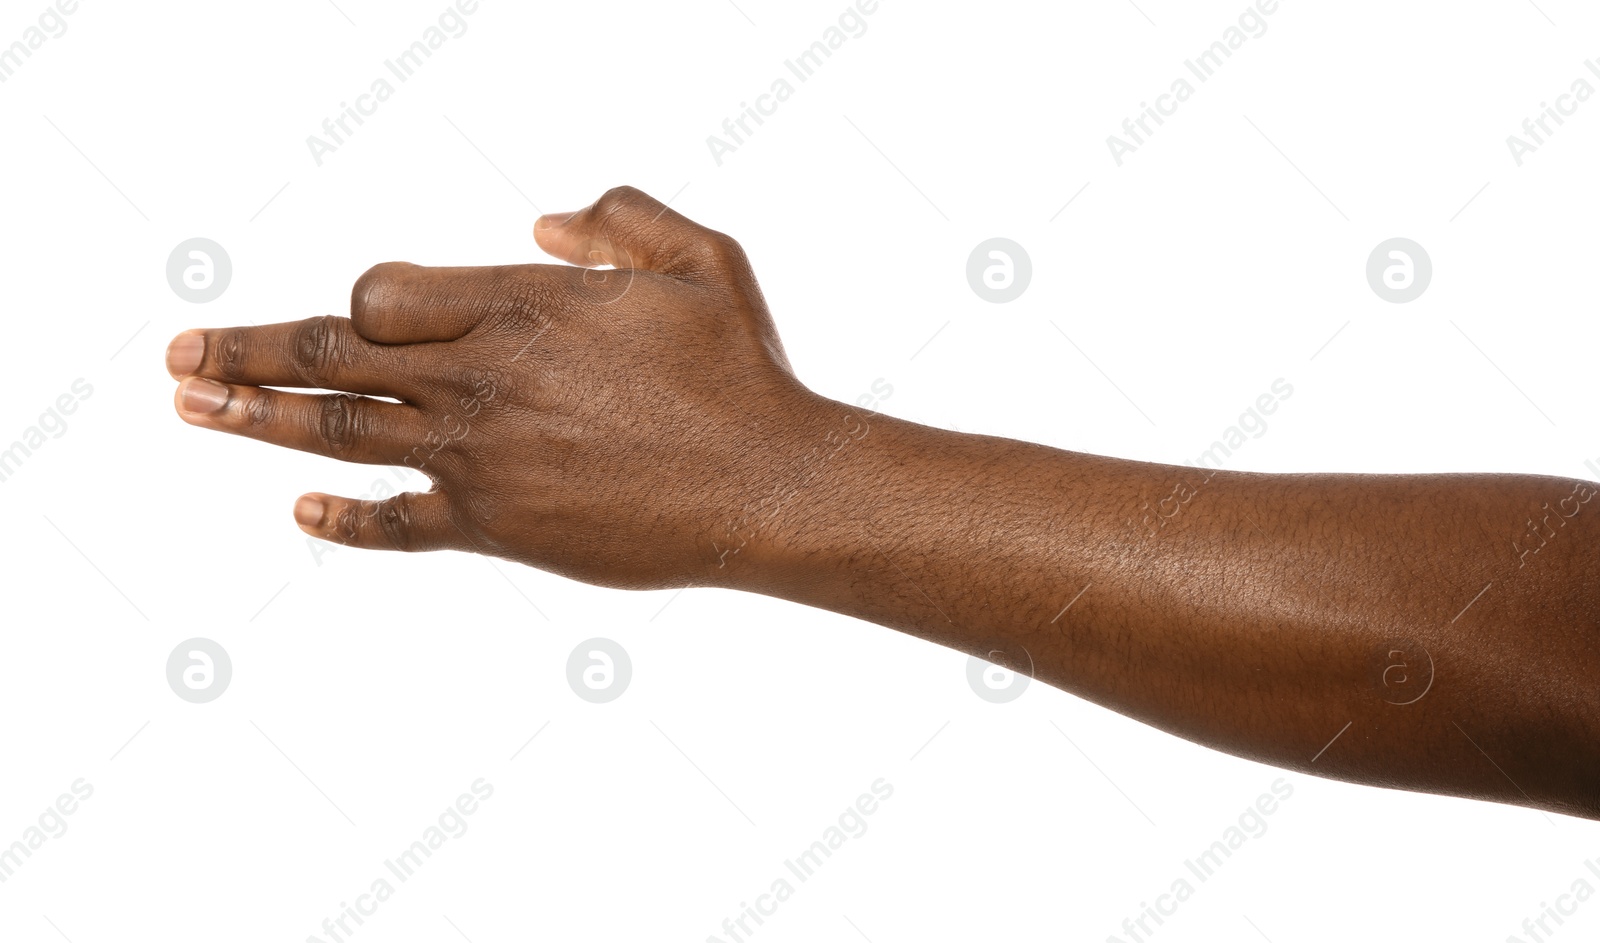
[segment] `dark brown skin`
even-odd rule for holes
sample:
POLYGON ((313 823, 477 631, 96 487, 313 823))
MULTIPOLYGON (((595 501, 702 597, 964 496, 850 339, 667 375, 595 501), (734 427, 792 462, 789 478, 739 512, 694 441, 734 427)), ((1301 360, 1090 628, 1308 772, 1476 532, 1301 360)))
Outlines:
POLYGON ((1278 766, 1353 782, 1496 801, 1600 819, 1600 504, 1595 487, 1570 479, 1521 475, 1264 475, 1132 462, 932 428, 867 412, 811 393, 796 377, 740 245, 629 188, 616 188, 585 210, 540 218, 534 236, 544 251, 571 264, 429 269, 395 262, 374 267, 355 283, 350 317, 184 333, 168 349, 180 417, 192 424, 356 462, 411 465, 431 477, 434 489, 371 503, 315 493, 297 501, 294 514, 306 533, 360 548, 483 552, 611 588, 715 586, 758 592, 859 617, 990 659, 1192 741, 1278 766), (331 395, 270 390, 268 386, 340 391, 331 395))

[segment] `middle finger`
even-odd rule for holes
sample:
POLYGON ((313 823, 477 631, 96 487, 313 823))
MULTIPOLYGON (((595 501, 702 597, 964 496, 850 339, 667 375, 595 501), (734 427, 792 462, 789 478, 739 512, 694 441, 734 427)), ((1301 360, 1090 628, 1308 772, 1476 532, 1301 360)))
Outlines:
POLYGON ((232 384, 337 390, 405 399, 427 387, 421 346, 377 344, 360 336, 350 319, 330 315, 306 320, 247 327, 193 330, 179 335, 169 347, 166 365, 176 380, 192 375, 232 384))

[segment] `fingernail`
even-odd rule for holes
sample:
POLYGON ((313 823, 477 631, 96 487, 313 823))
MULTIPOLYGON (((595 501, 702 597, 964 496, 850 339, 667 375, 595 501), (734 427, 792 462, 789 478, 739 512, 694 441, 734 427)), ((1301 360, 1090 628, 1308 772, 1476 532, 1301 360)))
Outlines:
POLYGON ((182 377, 194 373, 199 367, 202 360, 205 345, 203 333, 187 332, 176 337, 167 348, 166 360, 169 371, 174 377, 182 377))
POLYGON ((212 413, 222 408, 228 401, 230 394, 229 387, 201 378, 192 377, 182 382, 181 403, 184 410, 196 413, 212 413))
POLYGON ((294 507, 294 516, 298 524, 304 527, 315 527, 320 525, 325 513, 325 505, 320 499, 307 495, 299 498, 294 507))
POLYGON ((576 211, 557 213, 543 215, 536 221, 535 229, 540 230, 552 228, 563 225, 570 220, 571 217, 575 215, 576 211))

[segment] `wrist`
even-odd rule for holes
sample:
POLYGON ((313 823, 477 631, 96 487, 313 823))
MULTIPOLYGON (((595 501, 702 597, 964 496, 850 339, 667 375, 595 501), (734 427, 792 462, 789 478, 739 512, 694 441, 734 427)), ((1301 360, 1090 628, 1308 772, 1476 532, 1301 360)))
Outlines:
POLYGON ((707 584, 792 598, 782 587, 817 580, 819 570, 829 565, 833 550, 852 546, 862 500, 870 491, 871 470, 881 461, 885 425, 897 421, 850 404, 829 399, 801 387, 784 409, 773 411, 782 418, 756 432, 750 454, 756 458, 734 498, 713 523, 705 542, 707 584))

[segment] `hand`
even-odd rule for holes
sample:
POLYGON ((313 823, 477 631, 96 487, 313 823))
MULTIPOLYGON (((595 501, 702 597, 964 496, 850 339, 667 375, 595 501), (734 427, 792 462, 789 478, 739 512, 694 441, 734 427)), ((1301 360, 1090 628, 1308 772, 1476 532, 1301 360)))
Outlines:
POLYGON ((632 588, 725 583, 729 553, 741 550, 751 528, 740 523, 775 483, 799 472, 799 460, 824 423, 840 424, 848 410, 809 393, 792 372, 747 258, 735 240, 690 221, 637 190, 622 186, 581 211, 540 217, 533 234, 543 250, 574 265, 427 268, 398 262, 377 265, 356 281, 349 319, 333 316, 272 325, 188 331, 174 339, 167 354, 179 416, 191 424, 355 462, 409 465, 431 478, 433 489, 372 502, 311 493, 296 501, 294 517, 307 534, 357 547, 408 551, 454 549, 496 555, 601 585, 632 588), (329 394, 285 392, 271 386, 341 391, 329 394))

